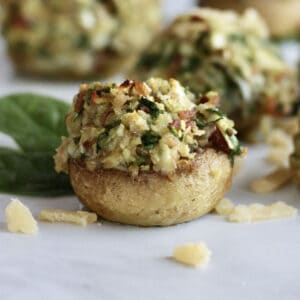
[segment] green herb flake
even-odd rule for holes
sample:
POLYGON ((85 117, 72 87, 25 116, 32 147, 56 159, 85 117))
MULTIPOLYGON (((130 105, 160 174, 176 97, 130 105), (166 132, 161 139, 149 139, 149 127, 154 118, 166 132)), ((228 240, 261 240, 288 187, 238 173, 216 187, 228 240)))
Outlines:
POLYGON ((145 106, 149 111, 150 114, 153 119, 156 119, 162 111, 158 108, 155 102, 151 101, 144 97, 141 97, 140 101, 139 102, 139 107, 145 106))
POLYGON ((242 154, 242 150, 241 146, 239 142, 236 138, 235 136, 235 142, 237 143, 234 149, 232 149, 228 155, 230 161, 232 166, 234 165, 234 160, 235 156, 237 156, 242 154))
POLYGON ((226 115, 221 111, 220 110, 220 109, 216 107, 212 107, 214 108, 209 108, 205 111, 209 111, 208 112, 216 114, 221 117, 223 117, 226 115))
POLYGON ((153 132, 154 131, 148 130, 150 131, 147 131, 143 134, 141 139, 144 147, 146 150, 150 150, 154 148, 154 146, 158 143, 161 138, 161 137, 153 132))
POLYGON ((95 92, 96 88, 94 87, 92 87, 88 89, 86 96, 86 100, 88 104, 89 105, 90 105, 92 98, 93 92, 95 92))
POLYGON ((109 130, 108 132, 107 130, 103 132, 98 136, 97 145, 97 152, 99 152, 101 150, 105 150, 106 146, 107 148, 107 143, 109 134, 109 130))
POLYGON ((112 122, 105 126, 105 129, 109 131, 109 130, 118 126, 121 124, 121 120, 116 120, 112 122))

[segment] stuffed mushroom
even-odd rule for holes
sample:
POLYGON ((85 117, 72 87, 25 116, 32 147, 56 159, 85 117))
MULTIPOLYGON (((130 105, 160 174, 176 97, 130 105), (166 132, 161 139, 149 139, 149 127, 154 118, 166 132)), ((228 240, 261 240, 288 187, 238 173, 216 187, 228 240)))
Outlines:
POLYGON ((261 115, 268 114, 274 116, 282 116, 287 115, 292 111, 297 92, 296 73, 285 64, 268 40, 268 31, 264 22, 254 10, 248 10, 242 15, 238 15, 234 12, 209 9, 197 9, 191 12, 178 17, 174 21, 152 44, 142 55, 133 72, 133 77, 140 78, 146 78, 152 76, 157 76, 165 78, 173 77, 177 79, 196 93, 203 93, 213 89, 220 93, 222 110, 234 120, 240 134, 246 135, 258 125, 261 115))
POLYGON ((175 224, 192 220, 212 210, 230 187, 233 163, 236 155, 240 155, 242 151, 236 135, 233 121, 229 120, 217 107, 218 93, 212 92, 197 97, 173 79, 165 80, 153 78, 144 82, 127 80, 120 85, 95 83, 81 85, 79 93, 75 96, 72 108, 66 119, 69 136, 64 137, 55 157, 56 171, 68 173, 75 192, 82 203, 105 219, 122 223, 146 226, 162 226, 175 224))
POLYGON ((134 62, 137 55, 151 40, 160 27, 160 7, 159 0, 70 0, 66 1, 58 0, 1 0, 5 13, 3 33, 7 43, 8 52, 18 71, 40 76, 70 78, 103 77, 124 70, 134 62))
POLYGON ((276 38, 284 38, 295 37, 300 35, 300 18, 299 14, 300 10, 300 0, 270 0, 266 1, 256 0, 201 0, 200 3, 202 5, 222 9, 232 9, 236 10, 241 13, 242 12, 249 7, 256 8, 264 18, 270 30, 272 36, 276 38))
MULTIPOLYGON (((294 137, 294 151, 290 157, 290 167, 292 175, 292 179, 300 186, 300 132, 298 132, 294 137)), ((300 126, 300 114, 298 117, 299 124, 300 126)))

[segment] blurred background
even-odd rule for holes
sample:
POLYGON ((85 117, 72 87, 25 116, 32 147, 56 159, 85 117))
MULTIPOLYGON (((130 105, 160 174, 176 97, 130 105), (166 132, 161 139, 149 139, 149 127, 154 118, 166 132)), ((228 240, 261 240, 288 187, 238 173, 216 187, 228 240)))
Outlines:
POLYGON ((118 1, 99 1, 107 10, 95 9, 91 6, 82 4, 96 1, 75 1, 76 5, 70 10, 68 6, 74 1, 63 2, 52 0, 43 8, 41 3, 46 1, 30 0, 19 1, 13 0, 1 0, 1 18, 5 20, 2 26, 3 35, 0 41, 0 90, 1 94, 22 90, 33 90, 37 92, 45 92, 66 98, 70 98, 71 90, 75 91, 79 82, 99 77, 97 72, 89 67, 97 59, 97 69, 101 71, 101 79, 113 78, 119 80, 125 76, 118 75, 130 65, 132 60, 153 38, 162 26, 166 26, 178 15, 183 13, 200 4, 217 8, 226 9, 230 8, 240 12, 250 6, 257 8, 263 15, 269 26, 279 49, 287 62, 294 67, 298 64, 300 53, 298 40, 300 23, 299 17, 300 1, 296 0, 283 1, 279 0, 272 0, 267 3, 257 0, 230 1, 206 0, 201 1, 191 0, 161 0, 161 8, 158 0, 150 0, 142 1, 138 0, 118 1), (96 49, 107 49, 104 51, 97 51, 97 57, 92 57, 83 52, 73 54, 67 39, 73 34, 78 40, 78 48, 84 49, 87 39, 91 39, 90 44, 96 49), (75 13, 76 9, 82 12, 81 19, 82 24, 78 27, 70 18, 65 18, 70 12, 75 13), (13 28, 12 24, 25 28, 33 19, 38 29, 34 32, 27 32, 13 28), (43 48, 37 50, 42 59, 37 59, 36 52, 29 53, 27 42, 37 47, 43 42, 43 48), (111 45, 105 48, 110 35, 113 30, 118 32, 114 41, 110 41, 111 45), (51 50, 58 51, 53 60, 44 58, 51 57, 51 50), (53 21, 53 26, 49 26, 49 21, 55 14, 58 18, 53 21), (51 39, 60 40, 56 50, 51 39), (100 17, 96 21, 90 17, 92 12, 100 17), (76 33, 77 28, 81 28, 85 34, 76 33), (60 32, 56 35, 55 30, 60 31, 63 27, 66 32, 60 32), (49 6, 54 11, 51 16, 49 6), (45 36, 49 42, 44 44, 45 36), (97 28, 101 28, 101 33, 97 32, 97 28), (63 15, 65 24, 60 19, 63 15), (117 10, 123 12, 118 15, 117 10), (133 10, 139 14, 132 14, 133 10), (61 68, 54 68, 58 64, 61 68), (126 11, 131 13, 126 15, 126 11))

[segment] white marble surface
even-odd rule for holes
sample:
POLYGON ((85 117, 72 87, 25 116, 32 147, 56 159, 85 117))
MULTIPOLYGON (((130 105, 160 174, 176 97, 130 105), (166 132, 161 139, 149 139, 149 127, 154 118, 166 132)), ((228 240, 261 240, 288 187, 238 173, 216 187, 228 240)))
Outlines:
MULTIPOLYGON (((4 209, 10 199, 10 195, 0 195, 0 300, 48 300, 52 299, 73 300, 89 299, 156 300, 182 299, 229 300, 296 300, 300 299, 300 218, 248 224, 232 224, 215 215, 208 215, 190 223, 164 228, 141 228, 104 222, 83 228, 73 225, 39 223, 39 232, 37 236, 27 236, 8 233, 5 223, 4 209), (211 263, 204 269, 193 269, 177 264, 170 258, 174 246, 189 242, 205 241, 212 252, 211 263)), ((251 179, 270 170, 270 166, 265 164, 266 149, 261 146, 250 147, 249 155, 241 172, 234 181, 233 187, 228 196, 236 203, 266 203, 282 200, 300 209, 300 192, 293 186, 288 186, 277 193, 261 196, 251 193, 248 188, 251 179)), ((0 95, 18 91, 32 91, 50 94, 69 101, 78 88, 78 83, 67 84, 48 82, 39 82, 15 77, 10 65, 6 61, 2 46, 0 50, 0 95)), ((79 207, 76 197, 67 197, 50 199, 19 197, 37 215, 41 208, 52 208, 75 209, 79 207)), ((8 141, 0 136, 0 145, 8 141)))

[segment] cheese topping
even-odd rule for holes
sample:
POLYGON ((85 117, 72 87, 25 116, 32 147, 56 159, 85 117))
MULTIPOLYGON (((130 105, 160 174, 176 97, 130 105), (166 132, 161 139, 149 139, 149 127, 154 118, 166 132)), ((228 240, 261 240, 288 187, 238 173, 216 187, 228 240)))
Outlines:
POLYGON ((204 93, 210 90, 215 90, 220 92, 222 110, 235 120, 250 118, 258 112, 277 115, 290 113, 297 94, 296 75, 282 60, 268 39, 268 30, 261 17, 253 10, 247 10, 242 16, 230 11, 224 11, 204 8, 195 10, 189 13, 177 17, 167 30, 155 40, 142 56, 136 67, 135 72, 138 78, 147 78, 151 76, 157 76, 165 78, 173 77, 177 79, 183 84, 190 87, 191 91, 198 93, 204 93))
POLYGON ((68 172, 68 159, 75 159, 85 163, 88 169, 93 170, 97 168, 112 169, 128 171, 133 175, 137 175, 139 171, 153 171, 165 174, 174 173, 180 166, 187 165, 191 166, 196 154, 200 153, 209 147, 227 153, 230 159, 242 152, 234 128, 234 123, 225 116, 216 105, 218 101, 218 94, 213 92, 197 97, 182 86, 175 79, 165 80, 152 78, 145 82, 127 80, 120 85, 96 83, 81 85, 79 94, 75 96, 71 112, 67 115, 66 122, 69 136, 63 139, 62 144, 57 151, 56 159, 56 170, 68 172))
POLYGON ((52 73, 56 71, 67 71, 82 75, 99 73, 107 62, 111 64, 114 58, 122 58, 129 59, 129 55, 135 55, 148 44, 154 34, 160 26, 160 11, 158 0, 117 0, 111 1, 99 0, 25 0, 19 1, 9 0, 4 2, 5 15, 3 27, 3 31, 9 47, 10 54, 16 57, 17 62, 22 63, 28 68, 42 72, 52 73), (140 13, 132 13, 133 9, 140 13))

